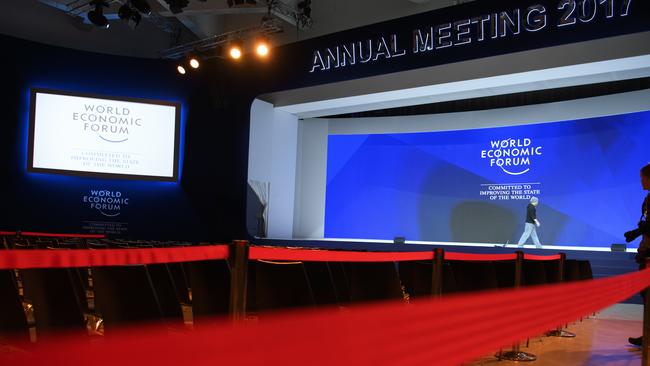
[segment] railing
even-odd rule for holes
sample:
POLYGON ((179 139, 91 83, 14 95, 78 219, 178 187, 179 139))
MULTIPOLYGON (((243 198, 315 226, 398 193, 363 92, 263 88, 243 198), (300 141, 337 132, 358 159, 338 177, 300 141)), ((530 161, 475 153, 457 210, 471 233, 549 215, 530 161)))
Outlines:
MULTIPOLYGON (((163 365, 231 363, 240 365, 267 364, 301 365, 364 364, 422 364, 455 365, 475 359, 493 350, 545 332, 559 324, 565 324, 619 302, 650 286, 650 269, 603 279, 519 288, 523 260, 564 261, 564 255, 542 256, 527 255, 521 252, 502 255, 482 255, 445 252, 440 249, 427 252, 387 253, 334 251, 254 247, 240 240, 231 246, 203 246, 180 248, 78 250, 0 250, 0 269, 142 264, 203 260, 228 259, 231 264, 231 317, 241 321, 245 315, 246 276, 248 260, 305 261, 349 261, 354 262, 391 261, 433 261, 432 294, 439 295, 440 266, 443 261, 515 261, 515 288, 482 293, 435 297, 407 304, 399 301, 352 305, 345 312, 333 307, 307 311, 303 310, 273 314, 256 324, 236 326, 226 320, 215 320, 211 324, 192 331, 169 332, 163 325, 151 325, 113 332, 112 336, 90 344, 76 337, 61 336, 11 360, 13 365, 68 365, 74 354, 74 362, 98 365, 133 365, 147 363, 163 365)), ((650 306, 646 297, 644 321, 643 365, 647 366, 650 332, 650 306)), ((0 362, 12 355, 0 353, 0 362)))

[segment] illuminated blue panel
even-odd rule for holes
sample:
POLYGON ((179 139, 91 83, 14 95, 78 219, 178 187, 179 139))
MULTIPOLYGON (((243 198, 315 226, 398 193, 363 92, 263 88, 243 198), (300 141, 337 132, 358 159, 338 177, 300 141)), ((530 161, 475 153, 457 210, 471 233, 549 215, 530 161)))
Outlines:
POLYGON ((650 112, 636 113, 580 120, 520 126, 460 131, 371 135, 329 135, 328 146, 325 233, 326 238, 353 238, 386 239, 403 236, 410 240, 483 243, 516 243, 523 230, 527 204, 532 195, 541 198, 537 213, 542 225, 538 230, 543 245, 604 246, 624 241, 622 233, 635 227, 641 214, 640 207, 645 195, 639 184, 639 169, 649 161, 650 112))

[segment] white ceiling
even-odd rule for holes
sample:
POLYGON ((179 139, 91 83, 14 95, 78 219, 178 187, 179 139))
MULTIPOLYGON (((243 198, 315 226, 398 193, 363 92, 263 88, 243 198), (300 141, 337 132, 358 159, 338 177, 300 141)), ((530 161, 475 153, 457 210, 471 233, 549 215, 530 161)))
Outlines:
MULTIPOLYGON (((227 0, 208 0, 204 2, 192 0, 183 13, 175 15, 167 10, 165 0, 147 0, 154 12, 163 17, 167 24, 181 29, 180 39, 176 39, 147 19, 143 19, 137 29, 132 29, 123 21, 113 20, 109 29, 99 29, 84 23, 52 5, 65 9, 67 5, 73 5, 88 2, 84 0, 3 0, 5 6, 0 14, 0 33, 49 44, 78 49, 129 56, 154 58, 159 57, 159 51, 182 43, 260 24, 261 19, 266 13, 266 6, 242 8, 228 8, 227 0)), ((273 36, 272 43, 280 45, 378 22, 449 6, 469 0, 311 0, 313 24, 311 28, 298 30, 296 26, 285 19, 280 21, 285 32, 273 36)), ((115 3, 104 12, 115 15, 122 0, 111 0, 115 3)), ((295 7, 297 0, 280 0, 290 8, 295 7)), ((261 4, 265 4, 265 0, 257 0, 261 4)))

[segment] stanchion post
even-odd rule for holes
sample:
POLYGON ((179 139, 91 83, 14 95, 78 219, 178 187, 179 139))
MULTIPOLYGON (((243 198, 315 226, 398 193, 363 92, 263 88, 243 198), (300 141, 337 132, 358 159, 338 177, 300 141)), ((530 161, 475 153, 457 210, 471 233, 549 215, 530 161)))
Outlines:
MULTIPOLYGON (((524 255, 523 251, 516 251, 515 253, 517 257, 515 263, 515 279, 514 288, 520 288, 522 284, 523 267, 524 255)), ((516 354, 520 354, 520 346, 519 341, 513 345, 512 352, 516 354)))
POLYGON ((515 253, 517 257, 516 256, 515 269, 515 276, 514 287, 517 288, 521 287, 522 283, 523 264, 524 260, 524 255, 523 251, 516 251, 515 253))
POLYGON ((432 274, 432 279, 431 296, 438 297, 442 295, 442 290, 443 272, 442 268, 444 259, 444 250, 440 248, 436 248, 434 251, 433 263, 432 274))
MULTIPOLYGON (((644 289, 645 296, 644 297, 644 305, 643 328, 642 355, 642 366, 650 366, 650 287, 644 289)), ((650 258, 646 258, 645 269, 650 268, 650 258)))
POLYGON ((232 320, 236 321, 240 321, 245 318, 246 304, 247 285, 248 263, 249 245, 248 241, 242 240, 235 240, 230 246, 229 258, 230 256, 231 276, 230 301, 229 312, 232 320))
MULTIPOLYGON (((571 338, 576 337, 576 334, 563 329, 562 325, 559 325, 556 329, 548 332, 546 336, 552 337, 556 337, 571 338)), ((564 275, 565 277, 564 271, 566 260, 566 253, 559 253, 560 257, 559 262, 558 276, 560 284, 564 282, 564 275)))
MULTIPOLYGON (((520 361, 520 362, 535 361, 536 359, 536 355, 529 353, 520 351, 520 345, 518 341, 517 343, 513 344, 513 350, 504 353, 500 352, 496 356, 499 360, 520 361)), ((514 287, 517 288, 521 287, 522 283, 523 264, 524 260, 524 255, 523 251, 516 251, 515 276, 514 287)))

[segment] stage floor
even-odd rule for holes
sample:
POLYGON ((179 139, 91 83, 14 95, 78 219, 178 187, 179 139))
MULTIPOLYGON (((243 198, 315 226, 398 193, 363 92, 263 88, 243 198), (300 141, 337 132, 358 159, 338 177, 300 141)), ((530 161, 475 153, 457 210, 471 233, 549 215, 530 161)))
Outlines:
MULTIPOLYGON (((634 304, 617 304, 597 314, 570 325, 568 330, 577 334, 576 338, 557 338, 545 337, 531 339, 529 347, 522 347, 522 351, 532 353, 537 356, 537 360, 532 362, 498 361, 493 354, 487 355, 479 360, 465 365, 511 365, 561 366, 571 365, 600 366, 638 366, 641 362, 641 349, 628 344, 627 339, 631 336, 640 336, 642 331, 643 306, 634 304)), ((532 308, 531 314, 535 313, 532 308)))

